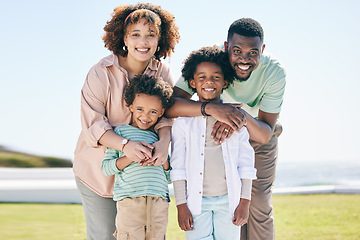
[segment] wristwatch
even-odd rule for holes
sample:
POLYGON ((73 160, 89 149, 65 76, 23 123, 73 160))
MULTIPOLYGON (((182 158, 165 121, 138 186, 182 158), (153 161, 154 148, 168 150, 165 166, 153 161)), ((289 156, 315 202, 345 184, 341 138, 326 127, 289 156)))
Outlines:
POLYGON ((122 146, 121 150, 123 153, 123 150, 125 146, 129 141, 129 139, 124 138, 121 142, 122 146))

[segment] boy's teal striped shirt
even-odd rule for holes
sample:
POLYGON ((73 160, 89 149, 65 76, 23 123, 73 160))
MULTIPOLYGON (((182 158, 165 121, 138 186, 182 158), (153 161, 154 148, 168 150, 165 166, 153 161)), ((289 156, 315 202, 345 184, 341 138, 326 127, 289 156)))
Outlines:
MULTIPOLYGON (((164 170, 162 166, 142 166, 134 161, 124 169, 119 171, 116 165, 116 160, 125 154, 117 149, 107 148, 102 164, 101 169, 106 176, 115 175, 115 183, 113 193, 114 195, 113 200, 118 201, 127 197, 153 196, 160 197, 169 200, 169 195, 168 184, 171 183, 170 178, 170 170, 164 170)), ((140 141, 152 144, 158 141, 158 137, 154 132, 147 130, 143 130, 126 124, 124 125, 118 126, 113 130, 117 134, 132 141, 140 141)))

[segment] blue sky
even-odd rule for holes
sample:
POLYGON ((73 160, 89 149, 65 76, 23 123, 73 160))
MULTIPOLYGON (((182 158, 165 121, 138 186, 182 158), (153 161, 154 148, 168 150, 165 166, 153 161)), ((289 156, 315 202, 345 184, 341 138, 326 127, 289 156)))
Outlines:
MULTIPOLYGON (((280 118, 284 131, 280 139, 280 161, 340 161, 360 161, 359 144, 360 131, 357 126, 360 113, 358 105, 360 101, 360 78, 358 73, 360 32, 358 25, 360 21, 360 3, 356 1, 266 1, 151 1, 174 14, 181 34, 181 39, 171 58, 163 61, 169 63, 176 80, 180 75, 181 63, 192 50, 226 41, 227 28, 235 20, 242 17, 250 17, 259 21, 264 27, 266 49, 283 62, 287 70, 287 86, 284 104, 280 118)), ((91 66, 109 53, 102 45, 103 28, 112 11, 117 5, 129 3, 133 4, 139 1, 69 1, 35 1, 7 1, 2 3, 0 18, 0 67, 1 71, 0 84, 1 91, 0 98, 1 115, 0 120, 0 144, 12 149, 40 155, 73 158, 73 153, 80 130, 80 91, 87 73, 91 66)))

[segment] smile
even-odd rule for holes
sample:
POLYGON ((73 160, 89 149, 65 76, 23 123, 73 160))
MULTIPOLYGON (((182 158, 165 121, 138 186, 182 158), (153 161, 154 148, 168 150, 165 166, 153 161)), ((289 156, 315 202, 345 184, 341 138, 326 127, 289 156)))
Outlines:
POLYGON ((145 125, 151 123, 149 122, 143 121, 139 119, 138 120, 140 123, 145 125))
POLYGON ((251 65, 248 65, 238 64, 236 65, 240 70, 245 71, 249 70, 251 67, 251 65))
POLYGON ((215 88, 204 88, 202 89, 206 92, 214 92, 215 90, 215 88))
POLYGON ((147 48, 136 48, 137 51, 141 53, 146 53, 151 49, 147 48))

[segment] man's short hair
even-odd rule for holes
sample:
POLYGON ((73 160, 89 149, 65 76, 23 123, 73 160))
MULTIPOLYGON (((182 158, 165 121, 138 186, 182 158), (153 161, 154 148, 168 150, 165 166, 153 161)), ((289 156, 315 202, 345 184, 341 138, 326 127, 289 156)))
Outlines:
POLYGON ((261 42, 263 42, 264 36, 263 28, 261 27, 260 23, 253 19, 249 18, 242 18, 233 22, 229 28, 228 33, 227 41, 229 42, 229 41, 235 33, 236 34, 247 37, 260 37, 261 42))

